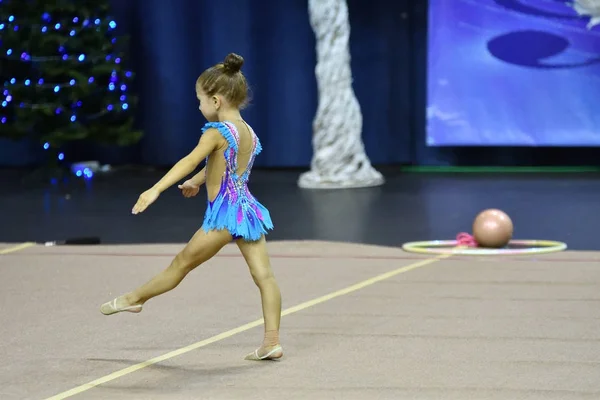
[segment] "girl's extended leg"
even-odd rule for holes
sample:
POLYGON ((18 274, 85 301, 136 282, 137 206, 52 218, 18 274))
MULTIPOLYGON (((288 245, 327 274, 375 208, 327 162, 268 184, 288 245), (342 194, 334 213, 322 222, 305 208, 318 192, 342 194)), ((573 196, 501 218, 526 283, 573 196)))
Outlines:
POLYGON ((264 235, 259 241, 249 242, 242 239, 237 240, 237 244, 249 267, 253 279, 260 291, 265 327, 264 340, 262 346, 252 353, 246 356, 246 360, 278 359, 284 355, 279 340, 279 333, 281 313, 281 294, 273 273, 266 247, 266 241, 264 235))
POLYGON ((205 232, 204 230, 199 229, 180 253, 176 256, 168 267, 153 278, 148 282, 135 290, 101 306, 101 313, 108 315, 121 311, 140 312, 144 303, 150 299, 171 290, 177 286, 189 272, 212 257, 219 252, 221 248, 232 240, 231 234, 226 230, 205 232))

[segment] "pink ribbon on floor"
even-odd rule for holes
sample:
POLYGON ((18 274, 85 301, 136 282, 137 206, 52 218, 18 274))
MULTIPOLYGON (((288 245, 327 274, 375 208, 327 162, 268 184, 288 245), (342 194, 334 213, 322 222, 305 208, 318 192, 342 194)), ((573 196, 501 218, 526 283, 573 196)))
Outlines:
POLYGON ((463 246, 474 247, 478 247, 478 244, 475 239, 472 235, 466 232, 462 232, 456 235, 457 246, 458 245, 463 246))

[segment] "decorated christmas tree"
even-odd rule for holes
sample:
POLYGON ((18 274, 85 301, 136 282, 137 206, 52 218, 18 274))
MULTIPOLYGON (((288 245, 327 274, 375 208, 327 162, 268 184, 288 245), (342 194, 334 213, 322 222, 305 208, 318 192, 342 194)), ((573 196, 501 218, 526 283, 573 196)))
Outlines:
POLYGON ((134 75, 123 66, 126 37, 116 35, 117 23, 109 16, 108 2, 100 0, 56 0, 52 2, 39 0, 0 0, 0 83, 2 92, 0 98, 0 136, 14 140, 33 139, 62 161, 66 156, 59 150, 68 142, 85 139, 97 143, 117 145, 128 145, 137 142, 142 134, 133 128, 133 110, 137 99, 127 91, 134 75))

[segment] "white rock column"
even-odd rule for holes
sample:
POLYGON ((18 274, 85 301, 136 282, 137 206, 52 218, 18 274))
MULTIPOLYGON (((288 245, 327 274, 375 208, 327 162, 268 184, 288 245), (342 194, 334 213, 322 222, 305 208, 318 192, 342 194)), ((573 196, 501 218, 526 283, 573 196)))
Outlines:
POLYGON ((600 0, 575 0, 571 5, 579 15, 585 16, 589 16, 590 18, 587 28, 590 29, 595 26, 600 24, 600 0))
POLYGON ((363 120, 360 107, 353 90, 349 47, 350 27, 346 0, 309 0, 309 13, 311 26, 316 35, 317 47, 317 64, 315 69, 318 86, 319 99, 317 112, 313 122, 313 155, 310 171, 302 174, 297 184, 302 188, 320 189, 339 188, 351 188, 377 186, 384 184, 383 175, 373 168, 366 154, 361 136, 363 120))

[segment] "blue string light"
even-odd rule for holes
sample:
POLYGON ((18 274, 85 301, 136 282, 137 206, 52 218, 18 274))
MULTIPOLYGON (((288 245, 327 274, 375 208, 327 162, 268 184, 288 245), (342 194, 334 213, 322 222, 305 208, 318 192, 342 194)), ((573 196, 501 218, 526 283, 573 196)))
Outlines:
MULTIPOLYGON (((5 110, 30 109, 47 109, 52 110, 50 114, 62 118, 66 118, 72 124, 80 124, 103 116, 109 113, 122 113, 130 108, 130 100, 127 95, 128 81, 134 77, 132 71, 120 71, 121 57, 117 54, 98 54, 86 51, 82 52, 70 47, 69 40, 92 30, 99 32, 113 33, 118 24, 110 18, 72 16, 67 19, 57 16, 53 16, 53 12, 42 12, 38 20, 23 20, 18 13, 2 16, 2 8, 7 1, 0 0, 0 30, 12 35, 23 27, 39 34, 63 35, 65 39, 64 43, 56 48, 55 53, 34 54, 28 50, 22 51, 14 46, 2 49, 2 43, 18 43, 18 40, 7 41, 4 36, 0 41, 0 61, 25 63, 23 68, 30 63, 76 63, 83 66, 112 63, 116 66, 106 82, 104 75, 82 77, 79 73, 63 80, 45 79, 34 74, 10 77, 2 76, 0 71, 0 84, 0 106, 0 124, 12 124, 17 115, 16 111, 6 114, 5 110), (93 114, 89 112, 89 103, 86 98, 65 101, 72 92, 68 91, 63 94, 66 89, 73 90, 84 89, 85 93, 96 91, 118 92, 117 97, 105 104, 93 114), (22 94, 29 90, 44 91, 39 103, 32 103, 31 100, 39 97, 22 94), (78 115, 87 106, 86 113, 78 115), (56 95, 54 101, 49 93, 56 95), (25 98, 20 99, 19 94, 25 98)), ((93 172, 88 168, 77 170, 76 175, 91 179, 93 172)), ((50 140, 43 143, 43 150, 55 149, 55 144, 50 140)), ((67 158, 63 151, 57 153, 58 160, 63 161, 67 158)), ((117 37, 107 38, 113 45, 117 43, 117 37)), ((21 2, 9 0, 8 7, 21 2)))

